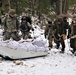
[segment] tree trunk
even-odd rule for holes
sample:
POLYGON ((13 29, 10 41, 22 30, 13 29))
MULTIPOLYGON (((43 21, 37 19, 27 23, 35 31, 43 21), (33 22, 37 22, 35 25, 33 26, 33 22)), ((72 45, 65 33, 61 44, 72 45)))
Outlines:
POLYGON ((10 4, 10 0, 7 0, 8 8, 9 10, 11 8, 10 4))
POLYGON ((60 13, 60 0, 57 0, 56 3, 56 14, 59 15, 60 13))
POLYGON ((5 13, 9 13, 8 12, 11 7, 10 4, 10 0, 6 0, 4 3, 4 4, 5 13), (7 2, 7 3, 6 4, 6 2, 7 2))
POLYGON ((64 13, 62 11, 62 0, 60 0, 60 14, 64 13))

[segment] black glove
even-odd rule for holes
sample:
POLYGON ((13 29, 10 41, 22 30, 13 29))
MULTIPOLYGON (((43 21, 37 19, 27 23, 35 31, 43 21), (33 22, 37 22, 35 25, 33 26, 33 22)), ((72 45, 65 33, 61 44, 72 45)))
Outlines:
POLYGON ((34 29, 32 27, 32 31, 34 31, 34 29))
POLYGON ((54 36, 51 37, 54 38, 54 36))
POLYGON ((3 37, 5 34, 5 30, 2 34, 3 37))

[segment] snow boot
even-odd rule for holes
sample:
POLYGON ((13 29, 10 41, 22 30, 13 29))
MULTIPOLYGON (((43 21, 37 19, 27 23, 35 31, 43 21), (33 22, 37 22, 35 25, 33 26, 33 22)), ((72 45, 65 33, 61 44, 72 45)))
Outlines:
POLYGON ((58 49, 59 49, 60 45, 61 44, 57 44, 55 48, 58 49))
POLYGON ((72 52, 73 55, 76 51, 75 50, 75 48, 73 50, 69 50, 72 52))
POLYGON ((59 52, 63 54, 64 52, 65 51, 61 51, 59 52))
POLYGON ((69 50, 73 53, 71 54, 74 54, 74 51, 73 50, 69 50))
POLYGON ((60 53, 64 53, 64 48, 62 48, 60 52, 60 53))
POLYGON ((49 50, 51 50, 51 47, 49 47, 49 50))

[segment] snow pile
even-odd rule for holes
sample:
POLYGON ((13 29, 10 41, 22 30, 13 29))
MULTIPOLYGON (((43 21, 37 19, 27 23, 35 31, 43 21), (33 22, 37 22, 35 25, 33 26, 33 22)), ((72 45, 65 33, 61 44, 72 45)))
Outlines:
POLYGON ((20 42, 18 42, 10 40, 10 41, 3 42, 5 41, 1 42, 0 41, 0 46, 4 46, 10 48, 14 48, 12 49, 17 48, 19 48, 27 50, 42 51, 43 50, 44 51, 48 51, 48 45, 47 47, 45 41, 41 40, 38 41, 36 40, 29 42, 31 41, 22 41, 22 43, 20 42))
MULTIPOLYGON (((25 50, 29 50, 40 51, 48 51, 49 49, 48 50, 48 45, 45 44, 47 44, 47 40, 45 39, 43 34, 44 32, 45 31, 41 30, 39 26, 35 25, 33 33, 31 30, 31 33, 32 39, 23 40, 22 38, 19 42, 18 40, 18 42, 11 39, 9 40, 4 41, 0 41, 0 46, 3 46, 14 49, 16 48, 20 48, 25 50), (44 38, 44 39, 43 40, 43 38, 44 38)), ((3 31, 1 30, 0 30, 1 32, 3 31)))

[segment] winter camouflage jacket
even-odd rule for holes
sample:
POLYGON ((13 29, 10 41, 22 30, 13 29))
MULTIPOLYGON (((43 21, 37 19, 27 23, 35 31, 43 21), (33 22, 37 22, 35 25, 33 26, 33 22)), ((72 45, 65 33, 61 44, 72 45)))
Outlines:
POLYGON ((19 23, 16 17, 12 17, 8 15, 8 17, 7 15, 3 22, 4 26, 4 31, 11 32, 13 32, 18 31, 19 27, 19 23))

